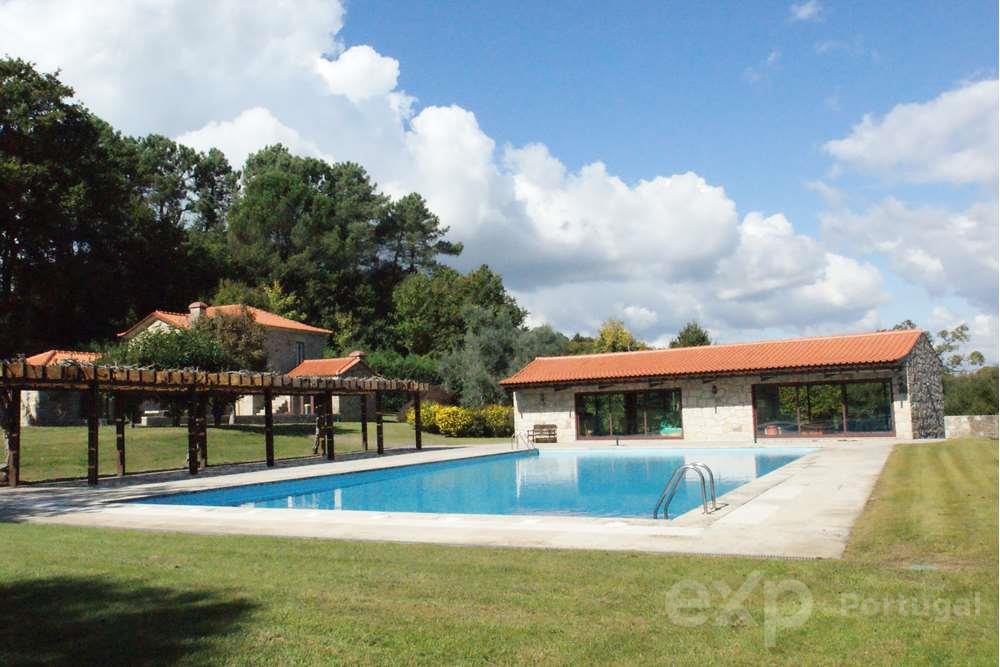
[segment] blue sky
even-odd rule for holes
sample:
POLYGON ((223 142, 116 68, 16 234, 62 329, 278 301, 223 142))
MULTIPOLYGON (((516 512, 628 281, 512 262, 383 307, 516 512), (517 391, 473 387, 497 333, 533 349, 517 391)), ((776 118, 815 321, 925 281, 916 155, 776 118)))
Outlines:
POLYGON ((497 267, 536 321, 590 333, 607 317, 619 317, 648 341, 663 343, 688 319, 698 318, 722 341, 871 329, 909 317, 931 329, 969 322, 976 346, 997 357, 997 8, 995 3, 848 3, 829 0, 771 3, 491 3, 292 0, 201 3, 177 0, 86 7, 70 0, 0 2, 0 51, 32 59, 44 69, 61 69, 84 103, 129 133, 161 132, 198 148, 221 147, 235 164, 264 144, 280 141, 296 152, 363 164, 389 195, 418 190, 467 248, 459 267, 485 262, 497 267))

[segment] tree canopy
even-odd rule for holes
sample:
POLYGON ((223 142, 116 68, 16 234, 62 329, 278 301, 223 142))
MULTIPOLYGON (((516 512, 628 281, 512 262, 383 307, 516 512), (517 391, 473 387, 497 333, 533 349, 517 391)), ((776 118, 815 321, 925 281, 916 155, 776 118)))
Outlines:
POLYGON ((679 348, 711 345, 712 342, 708 333, 697 321, 692 320, 685 325, 669 343, 669 348, 679 348))

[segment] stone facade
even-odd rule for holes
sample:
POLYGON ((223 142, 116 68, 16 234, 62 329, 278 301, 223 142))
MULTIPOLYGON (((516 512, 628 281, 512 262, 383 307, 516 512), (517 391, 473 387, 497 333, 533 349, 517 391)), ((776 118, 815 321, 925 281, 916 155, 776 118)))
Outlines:
MULTIPOLYGON (((271 327, 266 327, 264 345, 267 356, 267 369, 274 372, 286 373, 296 367, 303 359, 322 358, 328 336, 326 334, 271 327)), ((264 397, 259 395, 241 397, 236 404, 236 416, 244 416, 262 414, 264 407, 264 397)), ((274 408, 288 412, 302 414, 304 411, 301 398, 285 397, 289 399, 274 408)))
MULTIPOLYGON (((582 384, 557 388, 545 387, 516 389, 513 394, 516 433, 525 433, 537 424, 555 424, 559 443, 577 441, 575 394, 598 391, 606 392, 657 389, 680 389, 683 436, 685 440, 713 442, 751 443, 756 440, 754 429, 753 385, 838 381, 843 380, 890 380, 893 394, 892 413, 895 432, 890 437, 902 439, 944 437, 943 407, 939 362, 926 337, 922 337, 900 368, 872 370, 864 369, 847 370, 834 373, 795 373, 707 378, 689 378, 657 382, 653 388, 649 382, 613 384, 582 384)), ((792 441, 796 438, 781 438, 792 441)))
POLYGON ((905 364, 906 370, 906 379, 911 412, 912 438, 945 438, 945 430, 941 374, 943 370, 939 357, 933 349, 926 335, 922 335, 907 357, 905 364))

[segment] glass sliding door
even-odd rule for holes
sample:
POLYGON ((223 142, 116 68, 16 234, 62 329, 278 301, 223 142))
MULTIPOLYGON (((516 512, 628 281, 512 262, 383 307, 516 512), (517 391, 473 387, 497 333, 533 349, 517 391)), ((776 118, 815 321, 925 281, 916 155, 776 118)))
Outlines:
POLYGON ((681 437, 683 433, 681 422, 681 397, 679 389, 624 392, 609 392, 580 394, 576 395, 576 406, 578 438, 639 437, 681 437))
POLYGON ((891 434, 894 430, 892 419, 892 397, 890 380, 854 381, 754 385, 755 430, 759 437, 795 436, 812 437, 850 433, 857 434, 891 434))
POLYGON ((846 397, 847 431, 856 433, 887 432, 893 431, 891 403, 891 388, 888 380, 875 382, 852 383, 845 386, 846 397))

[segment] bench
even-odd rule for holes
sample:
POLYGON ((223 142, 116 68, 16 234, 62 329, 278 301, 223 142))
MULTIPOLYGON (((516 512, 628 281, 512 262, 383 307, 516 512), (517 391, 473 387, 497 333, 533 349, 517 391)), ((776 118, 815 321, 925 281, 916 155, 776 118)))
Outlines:
POLYGON ((542 443, 557 443, 557 427, 553 424, 537 424, 527 431, 528 442, 533 444, 542 443))

